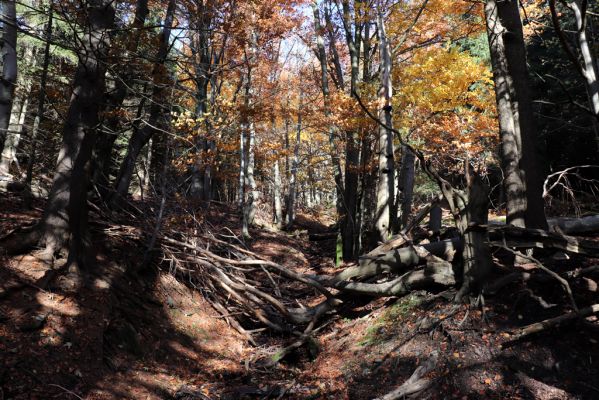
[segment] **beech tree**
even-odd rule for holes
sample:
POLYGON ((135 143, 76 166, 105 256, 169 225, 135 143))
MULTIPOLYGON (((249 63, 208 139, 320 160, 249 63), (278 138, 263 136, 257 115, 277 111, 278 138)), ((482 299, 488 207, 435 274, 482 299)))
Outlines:
POLYGON ((4 149, 3 148, 10 122, 13 98, 17 81, 17 30, 16 7, 14 0, 5 0, 0 3, 0 10, 2 17, 1 23, 2 33, 0 50, 2 59, 2 71, 0 83, 0 150, 4 149))
POLYGON ((547 228, 542 196, 543 168, 539 154, 541 145, 536 132, 532 107, 532 99, 529 88, 525 46, 519 9, 519 3, 515 1, 502 1, 488 0, 485 4, 486 23, 494 77, 501 138, 501 156, 507 205, 507 222, 516 226, 534 228, 547 228))

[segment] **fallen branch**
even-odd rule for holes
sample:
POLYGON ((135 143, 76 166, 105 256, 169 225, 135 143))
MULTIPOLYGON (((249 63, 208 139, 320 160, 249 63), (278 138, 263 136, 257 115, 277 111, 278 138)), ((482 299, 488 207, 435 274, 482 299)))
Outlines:
POLYGON ((434 381, 423 377, 435 369, 438 358, 438 352, 434 351, 428 359, 415 370, 408 380, 404 382, 401 386, 394 390, 379 398, 375 398, 374 400, 394 400, 403 398, 406 396, 414 394, 426 389, 431 386, 434 381))
POLYGON ((565 323, 570 322, 579 318, 584 318, 596 313, 599 313, 599 304, 595 304, 582 309, 577 312, 571 312, 552 318, 526 326, 514 332, 510 340, 510 342, 519 340, 532 334, 538 333, 565 323))
POLYGON ((563 286, 567 293, 571 304, 574 310, 578 311, 578 307, 575 300, 570 286, 567 280, 563 278, 558 274, 550 269, 546 267, 537 259, 533 257, 513 250, 502 244, 501 248, 510 252, 519 257, 523 258, 532 262, 539 268, 545 272, 559 282, 563 286))

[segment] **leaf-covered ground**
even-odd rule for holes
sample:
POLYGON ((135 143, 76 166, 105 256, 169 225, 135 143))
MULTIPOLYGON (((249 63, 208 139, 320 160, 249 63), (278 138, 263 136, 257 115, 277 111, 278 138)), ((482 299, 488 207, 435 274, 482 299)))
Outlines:
MULTIPOLYGON (((169 274, 169 260, 162 261, 161 268, 154 267, 138 272, 144 252, 149 227, 124 217, 121 224, 108 223, 97 215, 91 219, 97 264, 90 272, 63 271, 59 262, 52 267, 31 254, 15 257, 3 257, 0 269, 0 399, 155 399, 186 398, 193 399, 369 399, 385 394, 405 382, 417 367, 436 354, 436 368, 426 376, 434 381, 432 386, 417 397, 432 399, 599 399, 599 331, 593 319, 553 330, 521 342, 511 342, 510 332, 519 326, 566 312, 564 292, 555 282, 512 284, 494 296, 478 300, 477 304, 456 306, 450 301, 452 292, 434 293, 418 292, 401 299, 375 300, 346 297, 338 314, 328 317, 312 342, 288 355, 275 368, 266 366, 291 340, 251 326, 258 346, 251 346, 204 300, 202 288, 194 288, 169 274)), ((308 234, 324 231, 331 222, 322 214, 302 214, 294 231, 284 233, 266 229, 252 231, 250 250, 303 273, 333 272, 334 240, 308 241, 308 234)), ((40 209, 22 212, 19 198, 0 197, 1 233, 32 223, 39 215, 40 209)), ((197 215, 216 229, 237 231, 238 215, 224 206, 214 205, 209 208, 197 207, 197 215)), ((575 281, 574 291, 581 302, 597 301, 596 276, 575 281)), ((572 259, 553 264, 554 269, 588 266, 589 260, 572 259)), ((166 226, 185 230, 185 222, 174 217, 166 226)), ((316 294, 306 291, 304 301, 316 294)))

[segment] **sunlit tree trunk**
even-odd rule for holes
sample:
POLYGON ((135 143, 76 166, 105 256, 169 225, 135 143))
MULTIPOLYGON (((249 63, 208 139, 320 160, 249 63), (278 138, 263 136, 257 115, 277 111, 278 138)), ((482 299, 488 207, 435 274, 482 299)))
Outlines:
POLYGON ((555 0, 549 2, 551 11, 553 24, 562 45, 567 54, 584 80, 588 98, 590 111, 594 114, 595 118, 592 122, 596 141, 599 143, 599 93, 598 66, 596 56, 592 49, 592 42, 589 41, 587 12, 588 4, 587 0, 575 0, 564 3, 573 12, 576 30, 575 33, 576 43, 580 57, 577 56, 571 47, 561 26, 558 12, 556 8, 555 0))
MULTIPOLYGON (((317 41, 317 53, 321 70, 321 83, 324 101, 324 113, 327 120, 331 118, 330 92, 328 76, 327 59, 323 34, 323 29, 321 25, 320 13, 317 1, 313 0, 312 5, 314 20, 314 25, 317 41)), ((341 165, 335 139, 338 134, 333 123, 329 124, 329 141, 331 160, 333 169, 337 202, 336 203, 337 214, 340 215, 343 213, 342 201, 343 193, 343 186, 341 165)))
POLYGON ((16 97, 13 103, 13 112, 10 119, 10 122, 4 148, 1 155, 0 164, 0 175, 8 175, 10 172, 10 168, 13 163, 18 163, 16 156, 21 137, 28 108, 30 87, 28 88, 23 88, 27 91, 21 95, 16 97))
MULTIPOLYGON (((375 214, 375 224, 380 237, 384 241, 390 236, 394 221, 395 214, 394 193, 395 176, 394 157, 393 132, 383 126, 379 126, 379 147, 378 151, 379 163, 377 189, 377 202, 375 214)), ((391 69, 392 68, 389 44, 386 35, 382 12, 378 14, 378 31, 380 42, 380 60, 381 58, 380 74, 381 85, 379 91, 379 96, 380 118, 386 126, 392 127, 392 92, 391 69)))
POLYGON ((400 172, 399 181, 401 216, 400 220, 402 228, 406 226, 412 211, 413 195, 415 179, 415 154, 406 146, 402 146, 401 168, 400 172))
POLYGON ((540 145, 533 118, 532 100, 528 83, 529 78, 526 63, 525 47, 519 10, 519 2, 515 0, 498 1, 494 0, 487 0, 485 6, 486 23, 494 77, 501 138, 501 155, 507 204, 507 223, 517 226, 525 226, 531 228, 547 228, 542 196, 543 166, 540 161, 539 150, 540 145))
POLYGON ((12 108, 12 104, 17 80, 17 55, 16 51, 17 39, 16 5, 14 0, 5 0, 0 1, 1 23, 2 32, 0 46, 0 54, 2 58, 2 69, 0 83, 0 151, 3 149, 4 143, 9 125, 12 108))
POLYGON ((299 165, 299 149, 301 141, 302 124, 303 104, 303 99, 304 95, 302 90, 300 88, 297 123, 296 136, 292 161, 289 186, 288 203, 285 227, 290 228, 295 221, 296 213, 297 194, 298 190, 297 186, 297 176, 299 165))
POLYGON ((283 212, 281 196, 282 196, 282 186, 280 170, 279 164, 279 160, 274 160, 273 169, 274 182, 273 185, 274 209, 274 222, 278 229, 281 229, 283 226, 283 212))
MULTIPOLYGON (((10 166, 14 163, 18 164, 16 156, 22 133, 26 115, 28 110, 29 100, 32 84, 30 77, 25 77, 21 73, 18 79, 19 88, 15 93, 8 130, 2 153, 0 159, 0 175, 9 175, 10 166)), ((22 57, 22 63, 27 66, 28 71, 35 68, 36 61, 35 52, 33 46, 26 45, 22 57)))
MULTIPOLYGON (((343 202, 343 214, 341 222, 342 250, 342 256, 345 261, 350 261, 356 258, 358 249, 357 242, 358 229, 357 212, 358 203, 357 192, 359 181, 359 163, 360 155, 358 134, 354 131, 348 131, 346 134, 346 143, 345 154, 346 158, 345 167, 345 178, 343 202)), ((352 94, 357 93, 358 89, 359 71, 359 66, 361 39, 360 30, 358 26, 353 26, 352 16, 349 1, 345 0, 341 2, 342 6, 342 17, 345 34, 350 56, 351 70, 351 83, 350 90, 352 94)))

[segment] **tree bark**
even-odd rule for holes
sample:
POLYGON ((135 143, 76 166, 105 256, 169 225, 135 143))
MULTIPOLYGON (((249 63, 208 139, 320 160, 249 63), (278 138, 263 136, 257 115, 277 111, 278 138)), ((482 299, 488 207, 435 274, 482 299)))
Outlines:
POLYGON ((148 0, 137 0, 134 18, 129 27, 127 41, 125 48, 123 71, 115 80, 115 86, 107 100, 106 118, 103 134, 99 136, 94 148, 94 159, 93 180, 101 196, 106 199, 110 193, 109 187, 111 175, 114 171, 113 152, 114 144, 118 136, 121 124, 122 114, 118 112, 122 107, 125 100, 134 84, 135 72, 135 60, 146 20, 149 13, 148 0))
POLYGON ((394 225, 395 211, 395 176, 394 155, 393 132, 385 127, 392 127, 392 87, 391 72, 392 64, 389 44, 387 39, 385 26, 383 19, 382 11, 379 11, 378 20, 378 31, 380 42, 380 57, 381 61, 380 72, 381 85, 379 90, 380 118, 386 126, 379 126, 379 163, 377 193, 377 201, 375 223, 381 240, 387 240, 391 234, 394 225))
POLYGON ((46 88, 48 72, 50 60, 50 46, 53 28, 53 10, 51 6, 48 9, 48 20, 45 27, 44 40, 45 38, 44 56, 42 66, 42 71, 40 79, 40 85, 38 90, 37 107, 37 111, 30 136, 31 140, 29 156, 27 164, 26 183, 30 188, 33 172, 33 167, 36 158, 37 140, 40 125, 44 118, 46 95, 46 88))
POLYGON ((170 108, 164 104, 167 83, 169 82, 168 72, 165 65, 169 50, 169 41, 174 19, 175 4, 175 0, 169 0, 166 14, 163 29, 160 35, 159 47, 153 69, 152 76, 153 85, 149 117, 144 127, 134 130, 128 145, 127 152, 121 165, 119 171, 115 184, 115 192, 111 199, 111 205, 116 205, 127 196, 132 177, 137 159, 142 149, 156 133, 166 128, 166 118, 170 108))
POLYGON ((283 211, 281 198, 282 194, 282 187, 280 169, 279 164, 279 160, 274 160, 273 170, 274 180, 273 188, 274 206, 274 222, 278 229, 282 229, 283 225, 283 211))
MULTIPOLYGON (((16 155, 18 146, 20 141, 24 123, 28 108, 29 100, 32 84, 32 80, 28 77, 26 78, 21 74, 18 79, 18 85, 20 88, 14 97, 9 126, 1 156, 0 163, 0 175, 9 175, 10 171, 10 166, 17 161, 16 155)), ((35 53, 32 46, 26 45, 23 56, 23 62, 28 64, 28 69, 34 68, 36 63, 35 53)))
POLYGON ((87 20, 79 53, 79 62, 74 79, 73 92, 63 131, 63 137, 52 187, 41 222, 42 243, 45 244, 47 254, 53 254, 58 251, 65 250, 69 245, 69 262, 85 263, 86 250, 89 245, 87 230, 87 199, 89 164, 91 158, 93 145, 99 120, 98 115, 105 85, 105 65, 110 43, 109 30, 113 27, 115 14, 110 0, 89 0, 86 8, 87 20))
POLYGON ((406 146, 402 146, 402 151, 401 170, 399 180, 400 201, 401 207, 401 228, 406 227, 412 211, 413 194, 415 179, 415 154, 406 146))
POLYGON ((16 50, 17 42, 17 31, 16 6, 14 0, 4 0, 0 2, 0 10, 2 13, 2 34, 0 50, 0 54, 2 58, 2 70, 0 82, 0 151, 3 150, 11 115, 12 105, 17 79, 17 54, 16 50))
POLYGON ((542 196, 543 170, 539 154, 540 144, 533 119, 532 100, 528 83, 528 74, 525 47, 519 10, 519 2, 515 0, 498 1, 494 0, 486 0, 485 13, 495 87, 501 139, 501 157, 504 176, 504 184, 507 201, 507 222, 516 226, 547 229, 547 225, 542 196))
POLYGON ((302 123, 303 93, 300 88, 296 134, 296 139, 295 141, 289 186, 288 203, 286 217, 286 222, 285 224, 287 228, 291 228, 295 220, 296 213, 297 191, 298 193, 297 184, 297 174, 299 166, 299 149, 301 141, 302 123))
MULTIPOLYGON (((323 33, 323 29, 321 25, 320 13, 317 1, 313 0, 312 5, 314 20, 314 28, 316 33, 317 43, 317 54, 321 69, 321 83, 324 102, 324 111, 326 119, 330 120, 331 115, 330 92, 328 76, 327 58, 323 33)), ((337 214, 341 215, 343 211, 343 180, 341 166, 336 144, 335 139, 338 135, 336 127, 331 123, 329 127, 329 139, 330 153, 334 176, 336 199, 336 206, 337 214)))
MULTIPOLYGON (((343 202, 344 208, 341 223, 342 249, 342 256, 345 261, 355 260, 359 249, 357 237, 359 228, 358 222, 357 209, 358 204, 357 191, 359 180, 359 162, 360 156, 358 134, 354 131, 346 131, 346 144, 345 153, 346 157, 345 168, 345 178, 343 202)), ((359 18, 355 18, 355 24, 352 21, 351 7, 348 0, 341 1, 342 9, 342 20, 350 57, 351 69, 351 80, 350 91, 352 95, 357 93, 358 89, 359 71, 360 47, 362 41, 360 33, 359 18), (356 26, 352 28, 352 24, 356 26)))

